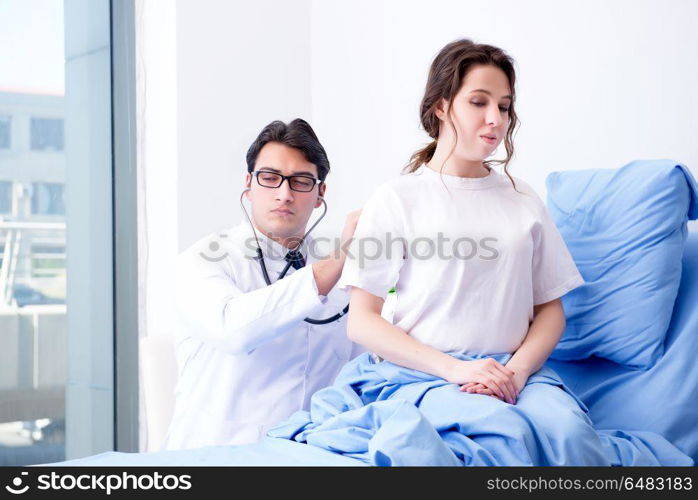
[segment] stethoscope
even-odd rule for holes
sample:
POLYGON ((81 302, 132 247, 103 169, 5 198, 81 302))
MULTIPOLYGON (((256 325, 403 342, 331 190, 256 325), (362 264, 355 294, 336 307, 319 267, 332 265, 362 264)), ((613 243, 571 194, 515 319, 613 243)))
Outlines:
MULTIPOLYGON (((265 281, 268 286, 272 284, 266 267, 264 258, 254 225, 251 220, 243 202, 243 195, 251 189, 248 187, 240 194, 240 204, 254 234, 257 245, 256 254, 265 281)), ((347 304, 342 311, 328 318, 322 319, 304 318, 304 321, 310 324, 319 325, 327 324, 338 320, 343 316, 347 314, 349 309, 349 304, 347 304)), ((327 212, 327 205, 324 198, 320 198, 323 204, 324 210, 322 214, 318 219, 305 234, 296 248, 300 248, 305 239, 325 216, 327 212)), ((281 272, 278 279, 283 279, 286 275, 292 264, 290 259, 281 272)), ((294 250, 289 251, 294 253, 294 250)))

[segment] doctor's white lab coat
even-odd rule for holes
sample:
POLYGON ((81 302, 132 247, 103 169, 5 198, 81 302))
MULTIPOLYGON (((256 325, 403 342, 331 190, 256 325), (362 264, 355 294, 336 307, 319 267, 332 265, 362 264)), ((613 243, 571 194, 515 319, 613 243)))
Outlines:
POLYGON ((326 298, 319 295, 310 264, 316 260, 308 251, 310 237, 301 250, 308 264, 297 271, 291 267, 285 278, 276 281, 285 264, 286 249, 257 231, 272 285, 266 286, 255 252, 256 244, 249 224, 242 223, 232 229, 207 236, 179 255, 175 272, 175 297, 178 316, 176 338, 178 373, 175 409, 163 449, 181 449, 215 445, 252 443, 263 437, 267 431, 297 410, 308 409, 312 393, 332 383, 343 364, 365 349, 349 341, 346 332, 346 316, 326 325, 312 325, 303 321, 305 317, 323 319, 341 311, 348 301, 348 294, 335 288, 326 298))

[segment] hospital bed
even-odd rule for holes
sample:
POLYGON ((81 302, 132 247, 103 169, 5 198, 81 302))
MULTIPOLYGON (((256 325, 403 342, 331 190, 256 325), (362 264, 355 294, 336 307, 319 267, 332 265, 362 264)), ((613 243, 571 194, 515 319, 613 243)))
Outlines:
MULTIPOLYGON (((689 232, 680 250, 680 280, 661 348, 661 355, 648 366, 638 368, 593 355, 586 359, 549 359, 545 366, 558 374, 569 389, 575 393, 587 408, 589 416, 598 432, 613 433, 615 439, 637 440, 635 436, 650 436, 653 443, 663 442, 674 449, 671 461, 660 465, 693 465, 698 459, 698 346, 698 232, 689 232)), ((365 460, 292 440, 267 437, 257 444, 239 446, 220 446, 178 451, 154 451, 143 453, 110 452, 53 465, 314 465, 360 466, 367 464, 365 460)), ((698 191, 687 169, 682 170, 687 175, 689 201, 695 212, 688 217, 695 219, 698 191)), ((651 164, 662 167, 666 164, 651 164)))

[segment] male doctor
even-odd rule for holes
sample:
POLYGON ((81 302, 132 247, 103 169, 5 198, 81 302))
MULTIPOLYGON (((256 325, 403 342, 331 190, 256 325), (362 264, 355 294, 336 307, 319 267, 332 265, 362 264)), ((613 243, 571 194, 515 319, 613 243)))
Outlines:
POLYGON ((263 129, 247 152, 246 197, 251 206, 250 216, 231 229, 207 236, 182 253, 177 260, 175 283, 176 306, 180 317, 176 345, 179 376, 174 414, 163 449, 182 449, 214 445, 243 444, 258 441, 272 427, 296 411, 309 408, 310 398, 314 392, 332 383, 340 368, 364 349, 348 340, 346 332, 346 314, 325 324, 310 324, 305 318, 325 320, 339 314, 348 303, 347 293, 333 289, 340 276, 346 255, 346 244, 352 237, 360 211, 349 213, 340 240, 341 246, 330 256, 317 261, 312 236, 298 246, 314 209, 322 207, 326 186, 324 182, 330 168, 326 153, 309 124, 299 118, 287 124, 276 120, 263 129), (279 275, 286 266, 287 274, 280 280, 279 275), (263 265, 271 284, 265 281, 263 265))

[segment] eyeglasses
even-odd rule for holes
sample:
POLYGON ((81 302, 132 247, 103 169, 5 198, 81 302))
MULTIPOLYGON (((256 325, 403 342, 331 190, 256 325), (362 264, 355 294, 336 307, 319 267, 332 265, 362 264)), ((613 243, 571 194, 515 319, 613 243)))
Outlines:
POLYGON ((316 185, 322 183, 322 180, 303 175, 294 175, 286 176, 276 173, 262 170, 251 173, 256 177, 258 185, 269 188, 276 188, 280 187, 284 180, 288 180, 289 186, 291 190, 299 192, 309 192, 313 190, 316 185))

